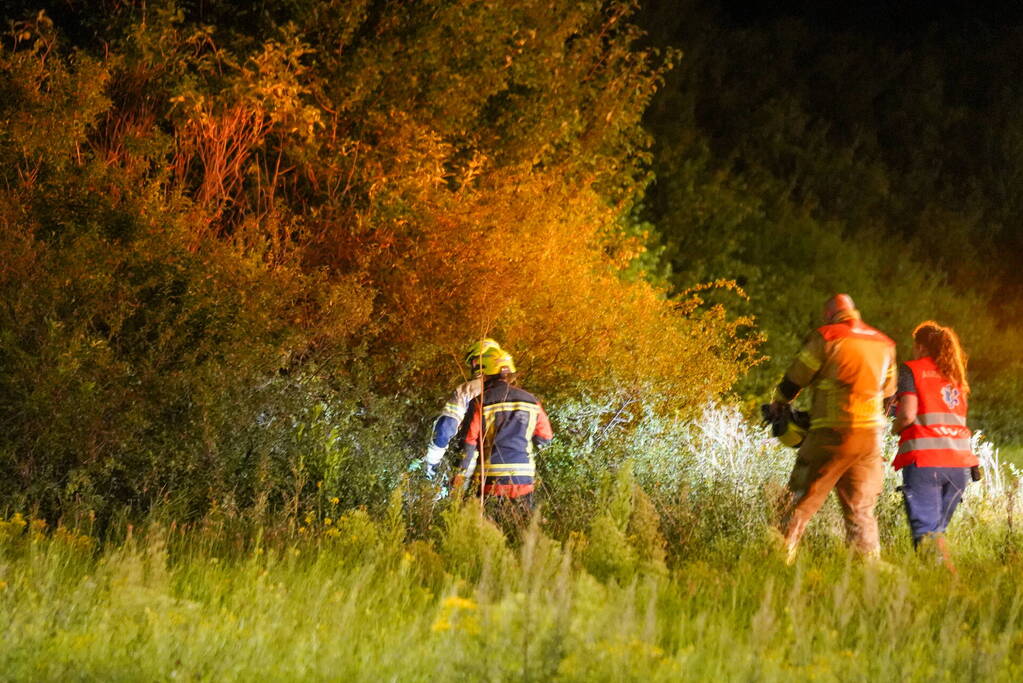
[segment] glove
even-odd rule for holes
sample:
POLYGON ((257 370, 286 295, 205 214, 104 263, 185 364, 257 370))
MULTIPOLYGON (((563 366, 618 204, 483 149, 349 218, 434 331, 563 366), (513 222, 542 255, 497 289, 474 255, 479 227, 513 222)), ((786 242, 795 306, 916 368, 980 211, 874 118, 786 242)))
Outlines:
POLYGON ((789 404, 776 400, 771 403, 765 405, 762 409, 765 420, 771 422, 779 420, 785 413, 789 405, 789 404))
POLYGON ((427 448, 427 452, 423 460, 424 467, 424 471, 429 479, 433 479, 436 475, 439 469, 446 451, 446 448, 435 445, 431 442, 427 448))

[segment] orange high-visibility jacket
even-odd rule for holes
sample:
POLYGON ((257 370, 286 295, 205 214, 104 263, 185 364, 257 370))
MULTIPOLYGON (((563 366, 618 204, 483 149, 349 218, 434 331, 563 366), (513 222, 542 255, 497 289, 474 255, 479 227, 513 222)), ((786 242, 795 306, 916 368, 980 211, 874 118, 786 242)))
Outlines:
POLYGON ((905 363, 912 373, 918 402, 918 411, 915 420, 900 433, 898 452, 893 465, 897 470, 911 463, 921 467, 973 467, 979 463, 972 451, 971 432, 966 425, 968 408, 965 394, 960 387, 944 376, 931 358, 927 357, 905 363))
POLYGON ((811 334, 786 373, 786 379, 800 388, 811 387, 813 392, 811 404, 811 429, 822 428, 850 429, 855 428, 879 428, 886 424, 883 407, 885 398, 895 395, 897 383, 894 342, 881 332, 861 321, 857 313, 837 322, 820 327, 811 334))

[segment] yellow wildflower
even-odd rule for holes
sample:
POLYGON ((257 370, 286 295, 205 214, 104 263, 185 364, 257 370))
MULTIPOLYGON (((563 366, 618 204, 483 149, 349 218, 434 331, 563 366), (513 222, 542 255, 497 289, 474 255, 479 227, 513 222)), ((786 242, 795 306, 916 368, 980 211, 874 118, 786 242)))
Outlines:
POLYGON ((452 610, 460 609, 467 610, 475 610, 478 606, 473 600, 456 596, 450 596, 443 601, 442 605, 445 609, 452 610))

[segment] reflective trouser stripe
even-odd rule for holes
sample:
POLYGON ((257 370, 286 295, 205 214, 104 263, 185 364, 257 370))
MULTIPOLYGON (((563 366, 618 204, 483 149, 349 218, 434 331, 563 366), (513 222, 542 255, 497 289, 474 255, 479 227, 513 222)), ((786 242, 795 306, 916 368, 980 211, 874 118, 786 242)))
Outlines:
POLYGON ((950 413, 928 413, 926 414, 918 414, 914 423, 924 426, 943 425, 966 426, 966 417, 950 413))
POLYGON ((898 453, 900 454, 912 451, 931 450, 940 450, 972 452, 971 443, 970 439, 957 439, 949 438, 936 437, 932 438, 922 438, 910 439, 899 444, 898 453))

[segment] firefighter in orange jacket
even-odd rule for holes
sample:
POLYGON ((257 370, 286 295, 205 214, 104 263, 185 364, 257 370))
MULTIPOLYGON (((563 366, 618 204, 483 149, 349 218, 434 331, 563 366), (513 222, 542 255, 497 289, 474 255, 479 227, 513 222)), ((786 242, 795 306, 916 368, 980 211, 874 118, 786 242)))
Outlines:
POLYGON ((903 473, 902 490, 915 549, 926 539, 932 540, 948 566, 953 569, 943 535, 970 478, 970 468, 978 466, 978 461, 972 451, 971 433, 967 426, 967 400, 970 390, 966 375, 966 360, 954 330, 926 320, 913 331, 914 358, 900 367, 898 380, 899 404, 893 431, 900 436, 898 453, 892 466, 903 473))
POLYGON ((516 369, 512 357, 501 349, 491 349, 482 355, 484 389, 480 397, 470 403, 463 425, 464 439, 464 455, 453 485, 457 491, 474 475, 477 482, 482 477, 482 491, 495 515, 517 525, 526 521, 533 506, 533 493, 535 485, 535 451, 549 445, 553 435, 549 420, 540 402, 531 394, 513 384, 516 369))
POLYGON ((824 325, 811 333, 778 386, 770 410, 777 415, 807 386, 813 390, 810 413, 810 429, 800 449, 788 484, 790 495, 782 526, 788 561, 792 561, 807 524, 823 503, 831 490, 836 489, 845 520, 847 540, 857 551, 875 557, 879 552, 879 541, 874 509, 882 488, 882 432, 887 423, 885 415, 887 404, 896 394, 895 343, 881 332, 863 322, 851 298, 845 294, 838 294, 827 300, 823 313, 824 325))

